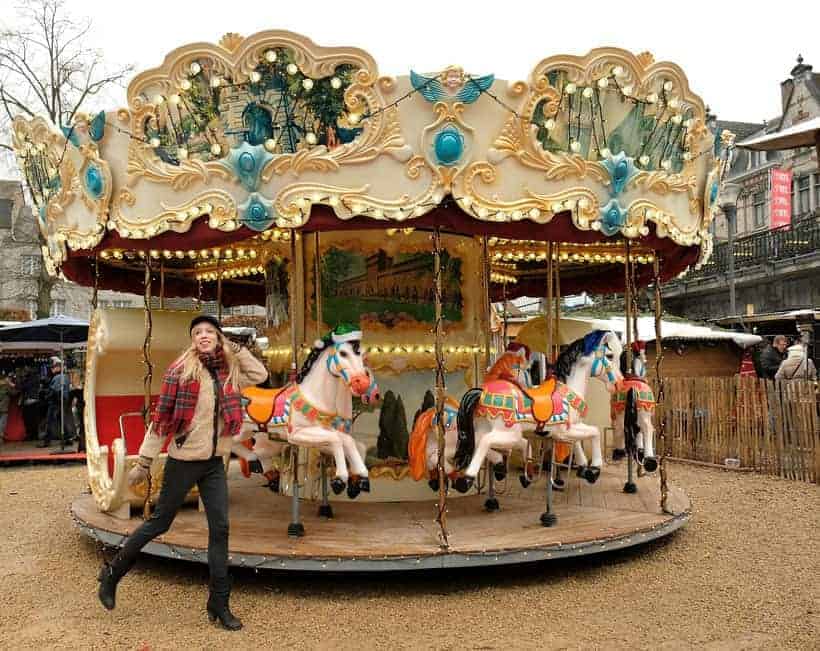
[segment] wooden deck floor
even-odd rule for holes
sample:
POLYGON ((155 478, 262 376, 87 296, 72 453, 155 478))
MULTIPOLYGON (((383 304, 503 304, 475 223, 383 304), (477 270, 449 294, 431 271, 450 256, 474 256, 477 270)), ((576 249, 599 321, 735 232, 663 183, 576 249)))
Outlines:
MULTIPOLYGON (((334 519, 319 518, 316 503, 302 501, 302 518, 307 534, 302 538, 289 538, 286 531, 290 518, 290 498, 276 495, 248 480, 230 480, 230 550, 232 564, 274 566, 277 559, 310 561, 324 559, 341 561, 362 560, 418 559, 454 555, 465 558, 515 554, 518 561, 559 556, 573 555, 572 550, 583 553, 637 544, 670 532, 687 521, 690 505, 685 493, 671 486, 669 504, 672 515, 660 511, 658 478, 646 476, 638 480, 638 494, 623 494, 623 468, 607 467, 594 486, 572 477, 565 491, 554 493, 558 524, 548 529, 540 525, 539 517, 544 509, 544 484, 539 482, 524 490, 510 477, 508 492, 499 495, 501 510, 490 514, 482 509, 486 495, 474 495, 451 500, 448 505, 449 550, 443 550, 439 543, 439 529, 434 521, 435 500, 408 502, 333 502, 334 519), (528 551, 540 553, 526 559, 528 551)), ((144 551, 175 557, 174 549, 203 550, 207 549, 207 526, 204 514, 191 507, 182 510, 169 531, 144 551)), ((84 531, 112 545, 139 526, 142 520, 136 511, 130 520, 121 520, 99 512, 89 494, 74 500, 72 513, 84 531)))

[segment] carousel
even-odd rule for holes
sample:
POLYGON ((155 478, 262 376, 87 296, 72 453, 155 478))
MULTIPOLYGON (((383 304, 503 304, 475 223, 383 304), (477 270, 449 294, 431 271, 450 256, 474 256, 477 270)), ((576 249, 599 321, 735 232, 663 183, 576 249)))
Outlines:
MULTIPOLYGON (((691 515, 688 497, 668 481, 665 464, 662 357, 648 370, 637 335, 637 293, 651 286, 659 325, 662 284, 711 254, 710 230, 731 137, 719 139, 707 128, 705 107, 678 66, 615 48, 599 48, 582 57, 555 55, 536 63, 525 80, 507 81, 456 66, 382 77, 372 56, 356 48, 325 48, 288 31, 268 31, 180 47, 129 83, 126 108, 80 116, 62 132, 42 118, 14 120, 14 143, 45 241, 43 254, 50 272, 94 288, 85 384, 86 448, 90 493, 76 498, 70 509, 81 532, 114 547, 149 514, 162 483, 163 454, 144 485, 127 485, 164 368, 186 347, 192 311, 166 309, 169 298, 187 298, 197 314, 208 306, 220 316, 234 306, 262 306, 269 381, 244 391, 245 423, 227 459, 230 497, 230 564, 290 570, 374 571, 520 563, 595 553, 644 543, 680 529, 691 515), (626 332, 594 330, 564 342, 560 336, 561 296, 581 292, 624 293, 626 332), (543 342, 509 344, 490 306, 518 296, 540 297, 547 315, 543 342), (98 309, 95 290, 103 288, 144 294, 144 309, 98 309), (612 452, 601 442, 608 427, 616 433, 612 452)), ((207 525, 195 491, 169 531, 144 548, 148 554, 206 562, 207 525)))

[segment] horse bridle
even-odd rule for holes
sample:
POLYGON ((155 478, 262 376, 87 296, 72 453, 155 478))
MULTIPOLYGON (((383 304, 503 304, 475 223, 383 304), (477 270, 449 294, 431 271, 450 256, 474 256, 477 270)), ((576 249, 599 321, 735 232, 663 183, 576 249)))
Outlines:
MULTIPOLYGON (((338 344, 333 344, 332 353, 327 356, 326 365, 328 373, 334 377, 341 378, 349 388, 350 385, 350 378, 347 372, 342 366, 338 355, 339 349, 338 344)), ((371 369, 367 366, 363 365, 366 373, 370 379, 370 383, 364 395, 369 396, 375 388, 376 384, 375 378, 371 369)))
POLYGON ((607 379, 614 384, 617 382, 617 376, 612 363, 606 356, 605 350, 610 348, 605 341, 604 344, 596 349, 592 364, 591 373, 592 377, 597 377, 601 372, 601 367, 606 374, 607 379))

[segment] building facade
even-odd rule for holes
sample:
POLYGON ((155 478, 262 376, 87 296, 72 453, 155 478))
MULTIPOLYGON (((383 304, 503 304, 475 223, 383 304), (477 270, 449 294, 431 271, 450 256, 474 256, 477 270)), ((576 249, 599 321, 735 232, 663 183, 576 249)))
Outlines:
MULTIPOLYGON (((737 148, 727 180, 738 189, 736 201, 723 207, 713 223, 715 242, 714 252, 709 262, 698 270, 691 270, 681 278, 668 284, 664 289, 665 306, 672 313, 692 319, 734 319, 738 323, 761 314, 820 307, 820 174, 815 147, 798 149, 773 152, 758 152, 737 148), (773 169, 788 170, 792 175, 790 224, 773 229, 772 216, 783 204, 774 205, 770 178, 773 169), (734 292, 735 314, 731 314, 730 296, 734 292)), ((736 134, 738 141, 783 130, 820 115, 820 76, 800 58, 788 77, 780 84, 782 114, 761 124, 720 121, 713 125, 718 132, 727 129, 736 134)))

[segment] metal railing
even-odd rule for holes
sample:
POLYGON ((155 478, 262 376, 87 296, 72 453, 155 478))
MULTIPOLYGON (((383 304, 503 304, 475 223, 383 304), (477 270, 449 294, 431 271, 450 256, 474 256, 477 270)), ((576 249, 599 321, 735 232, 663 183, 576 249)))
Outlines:
MULTIPOLYGON (((743 270, 773 262, 795 258, 820 251, 820 220, 812 214, 809 218, 794 223, 788 227, 775 230, 756 233, 736 240, 733 247, 735 273, 742 273, 743 270)), ((729 242, 715 242, 713 253, 709 261, 698 270, 692 269, 678 281, 670 282, 669 285, 728 273, 729 253, 729 242)))

